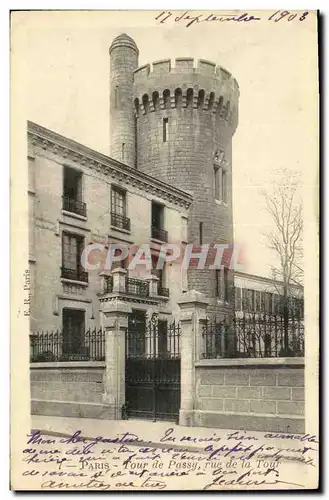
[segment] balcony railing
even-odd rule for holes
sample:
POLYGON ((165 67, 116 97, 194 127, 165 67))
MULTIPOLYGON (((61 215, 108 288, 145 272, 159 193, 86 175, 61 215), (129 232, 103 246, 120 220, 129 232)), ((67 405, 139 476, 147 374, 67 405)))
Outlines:
POLYGON ((158 295, 161 296, 165 297, 169 297, 169 289, 164 287, 158 287, 158 295))
POLYGON ((67 279, 88 283, 88 273, 80 269, 70 269, 63 267, 61 269, 61 277, 67 279))
POLYGON ((111 224, 117 228, 122 229, 128 231, 130 231, 130 219, 122 215, 117 213, 111 212, 111 224))
POLYGON ((134 278, 126 278, 125 283, 126 289, 126 293, 132 295, 136 295, 142 297, 149 297, 149 283, 146 281, 134 278))
POLYGON ((77 338, 70 338, 67 332, 38 332, 30 335, 30 362, 81 361, 103 361, 105 358, 105 334, 102 329, 96 330, 89 330, 77 338))
POLYGON ((111 276, 109 276, 105 278, 104 283, 104 292, 107 293, 111 293, 113 290, 113 277, 111 276))
POLYGON ((151 228, 151 237, 154 239, 160 240, 161 241, 168 242, 168 233, 166 230, 158 228, 159 227, 153 226, 151 228))
POLYGON ((63 198, 63 210, 80 215, 81 216, 86 217, 86 203, 83 202, 78 200, 64 195, 63 198))

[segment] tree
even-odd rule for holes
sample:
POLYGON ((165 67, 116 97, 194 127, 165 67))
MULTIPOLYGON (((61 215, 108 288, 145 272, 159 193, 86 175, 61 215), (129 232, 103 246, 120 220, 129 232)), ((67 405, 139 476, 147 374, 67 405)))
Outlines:
POLYGON ((281 304, 284 328, 284 340, 283 355, 291 355, 292 353, 289 347, 289 320, 292 302, 291 298, 294 294, 295 285, 302 286, 303 280, 303 270, 302 265, 303 251, 302 247, 303 225, 302 202, 299 193, 300 185, 298 174, 290 174, 284 174, 279 183, 271 191, 267 190, 263 191, 265 202, 266 210, 270 216, 274 225, 274 229, 266 234, 267 241, 270 249, 274 251, 278 259, 278 265, 272 266, 273 277, 282 283, 280 286, 281 304))

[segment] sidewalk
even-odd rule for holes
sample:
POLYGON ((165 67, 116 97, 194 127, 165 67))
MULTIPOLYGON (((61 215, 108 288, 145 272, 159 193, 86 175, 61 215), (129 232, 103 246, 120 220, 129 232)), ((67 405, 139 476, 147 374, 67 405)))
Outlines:
MULTIPOLYGON (((135 445, 163 448, 184 448, 201 454, 210 443, 215 447, 217 442, 210 441, 211 438, 221 438, 221 444, 227 443, 228 433, 236 433, 237 438, 229 442, 238 443, 241 437, 251 436, 258 439, 259 444, 270 444, 276 448, 301 448, 305 446, 318 447, 313 443, 302 442, 297 439, 264 439, 266 433, 251 431, 239 431, 214 428, 192 427, 183 427, 170 422, 155 422, 144 420, 125 420, 115 421, 79 418, 43 416, 31 415, 31 429, 39 430, 48 435, 59 436, 71 436, 79 429, 83 437, 91 439, 101 436, 109 438, 121 437, 125 433, 136 434, 141 441, 135 445)), ((246 444, 256 443, 257 441, 246 440, 241 439, 246 444)), ((220 446, 218 439, 217 445, 220 446)))
POLYGON ((126 433, 136 434, 143 441, 135 444, 139 446, 148 446, 162 448, 188 448, 190 451, 203 452, 208 443, 206 442, 198 443, 197 438, 224 437, 228 431, 220 429, 191 428, 179 426, 172 422, 137 420, 132 419, 115 421, 79 418, 59 417, 31 415, 31 428, 34 430, 39 430, 48 435, 61 436, 69 436, 74 434, 77 430, 81 430, 81 435, 86 438, 92 439, 98 436, 111 437, 119 437, 126 433), (166 435, 169 429, 173 429, 173 432, 167 435, 169 439, 161 441, 166 435), (190 436, 192 440, 179 441, 186 436, 190 436), (175 438, 174 442, 171 438, 175 438))

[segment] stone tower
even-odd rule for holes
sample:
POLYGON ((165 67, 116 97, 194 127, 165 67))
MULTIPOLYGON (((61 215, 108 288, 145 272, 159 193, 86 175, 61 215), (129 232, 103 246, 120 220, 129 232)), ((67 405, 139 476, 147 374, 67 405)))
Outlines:
POLYGON ((135 118, 132 95, 134 70, 138 67, 138 56, 139 52, 136 44, 132 38, 125 34, 122 34, 115 38, 109 50, 110 56, 110 156, 115 159, 133 167, 136 167, 136 147, 135 118))
MULTIPOLYGON (((193 195, 193 203, 189 213, 188 242, 198 247, 202 244, 233 244, 232 191, 232 138, 238 123, 238 111, 239 89, 237 82, 228 71, 212 62, 200 59, 196 64, 192 58, 178 58, 173 65, 170 59, 154 62, 152 67, 148 64, 136 69, 128 77, 124 72, 120 77, 120 82, 127 78, 126 87, 133 81, 132 90, 135 121, 128 124, 126 119, 119 119, 119 128, 126 123, 127 131, 114 132, 117 137, 130 135, 134 127, 136 132, 136 167, 143 172, 189 192, 193 195)), ((210 269, 198 270, 194 268, 188 269, 188 284, 190 289, 195 289, 206 294, 211 300, 209 311, 213 316, 226 310, 225 303, 221 303, 216 296, 218 279, 225 279, 229 287, 234 278, 229 270, 224 278, 224 272, 218 273, 210 269)), ((115 62, 115 68, 128 68, 128 62, 124 58, 121 63, 115 62)), ((119 79, 115 74, 111 81, 111 92, 119 79)), ((113 48, 117 43, 117 38, 111 46, 111 58, 114 53, 113 48)), ((126 118, 130 113, 126 108, 122 112, 126 118)), ((115 52, 116 62, 121 52, 115 52)), ((131 56, 129 56, 129 65, 133 66, 131 56)), ((120 111, 115 111, 114 116, 120 115, 120 111)), ((115 143, 113 151, 118 149, 115 143)), ((130 49, 132 54, 132 40, 130 49)))

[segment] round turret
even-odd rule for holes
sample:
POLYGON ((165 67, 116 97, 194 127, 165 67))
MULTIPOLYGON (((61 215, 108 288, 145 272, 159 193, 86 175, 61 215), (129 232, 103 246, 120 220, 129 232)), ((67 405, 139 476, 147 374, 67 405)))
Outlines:
POLYGON ((135 122, 132 93, 133 83, 133 73, 138 66, 138 56, 139 52, 136 44, 132 38, 123 33, 114 39, 109 50, 110 57, 110 157, 134 167, 136 163, 135 122))
MULTIPOLYGON (((238 111, 239 89, 237 82, 227 70, 209 61, 199 60, 195 67, 193 58, 178 58, 173 68, 170 60, 164 60, 153 63, 153 71, 148 64, 134 71, 133 97, 135 113, 137 121, 137 168, 148 174, 189 192, 194 196, 189 215, 188 241, 198 247, 203 243, 233 244, 232 195, 232 137, 238 124, 238 111)), ((213 298, 213 312, 217 309, 219 289, 218 279, 223 280, 223 273, 219 274, 210 269, 198 270, 194 268, 188 271, 189 288, 198 290, 213 298)), ((228 281, 232 281, 232 274, 227 273, 228 281)), ((222 292, 227 287, 223 283, 222 292)))

